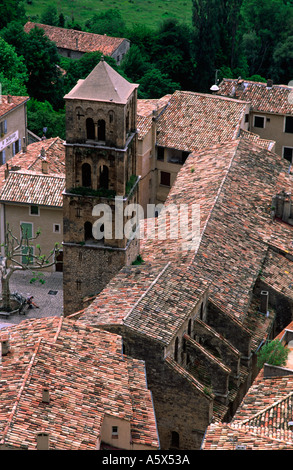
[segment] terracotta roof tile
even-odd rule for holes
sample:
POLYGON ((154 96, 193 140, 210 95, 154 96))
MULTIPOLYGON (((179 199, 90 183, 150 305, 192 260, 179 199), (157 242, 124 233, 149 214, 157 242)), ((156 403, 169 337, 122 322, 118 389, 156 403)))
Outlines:
POLYGON ((66 49, 75 50, 86 53, 87 52, 102 52, 104 55, 111 56, 125 39, 126 38, 121 38, 113 37, 75 30, 42 24, 38 23, 28 22, 24 25, 24 29, 27 33, 35 27, 43 29, 47 37, 52 41, 56 43, 57 47, 66 49))
POLYGON ((24 103, 29 100, 29 96, 20 96, 4 95, 0 95, 0 116, 1 118, 5 116, 8 113, 24 103))
POLYGON ((251 110, 266 113, 289 114, 293 114, 293 100, 291 99, 293 88, 285 85, 273 85, 272 87, 268 87, 266 83, 256 82, 240 79, 241 80, 229 79, 224 79, 219 85, 219 90, 218 94, 224 96, 228 96, 247 101, 251 103, 251 110))
MULTIPOLYGON (((1 359, 0 444, 18 448, 36 449, 36 431, 47 431, 50 435, 50 448, 61 450, 93 450, 97 447, 104 416, 109 415, 130 421, 130 428, 133 442, 146 445, 150 448, 159 448, 155 420, 150 392, 146 389, 144 363, 122 355, 121 337, 107 332, 89 328, 81 323, 55 317, 27 320, 5 330, 9 333, 10 352, 1 359), (50 404, 42 403, 42 390, 44 386, 48 387, 50 395, 50 404)), ((6 332, 0 332, 0 337, 6 332)))
POLYGON ((239 134, 241 123, 244 117, 247 107, 247 102, 234 100, 229 98, 213 95, 182 91, 176 91, 171 97, 167 107, 160 115, 157 122, 157 145, 165 147, 174 148, 184 151, 192 151, 210 147, 215 144, 237 138, 239 134))

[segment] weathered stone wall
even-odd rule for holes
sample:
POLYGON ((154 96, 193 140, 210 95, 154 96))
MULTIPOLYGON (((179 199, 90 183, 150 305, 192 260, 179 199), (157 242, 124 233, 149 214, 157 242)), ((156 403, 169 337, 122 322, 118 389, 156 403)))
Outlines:
POLYGON ((93 248, 89 246, 75 244, 63 245, 63 257, 64 261, 63 268, 63 284, 64 306, 64 315, 66 316, 82 309, 88 305, 83 299, 99 294, 101 291, 119 271, 123 266, 131 264, 136 259, 139 248, 139 242, 135 239, 130 244, 128 249, 119 251, 114 249, 93 248))
POLYGON ((126 328, 123 334, 123 341, 125 354, 145 361, 148 386, 152 393, 161 446, 162 449, 168 449, 172 447, 172 433, 178 433, 179 437, 179 447, 184 450, 195 449, 199 449, 202 439, 205 430, 210 421, 212 413, 212 401, 210 397, 197 389, 194 385, 168 365, 164 358, 164 346, 160 343, 149 339, 126 328))

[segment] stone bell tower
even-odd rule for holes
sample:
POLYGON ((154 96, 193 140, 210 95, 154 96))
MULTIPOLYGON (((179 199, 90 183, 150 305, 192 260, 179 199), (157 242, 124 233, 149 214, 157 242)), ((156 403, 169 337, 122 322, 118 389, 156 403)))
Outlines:
POLYGON ((64 213, 63 217, 64 233, 63 251, 64 315, 68 315, 82 309, 88 305, 87 299, 99 293, 122 267, 134 261, 139 253, 139 239, 134 236, 135 226, 126 231, 125 227, 133 215, 127 214, 127 206, 138 203, 138 186, 139 178, 136 174, 136 154, 137 140, 136 127, 137 105, 137 85, 130 83, 121 76, 102 59, 85 80, 78 81, 75 87, 64 97, 66 106, 66 187, 63 198, 64 213))

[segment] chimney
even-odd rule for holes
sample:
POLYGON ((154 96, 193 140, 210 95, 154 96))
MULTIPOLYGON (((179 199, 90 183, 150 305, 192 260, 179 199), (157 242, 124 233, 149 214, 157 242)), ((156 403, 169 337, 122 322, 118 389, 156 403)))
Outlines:
POLYGON ((265 314, 263 315, 268 315, 268 308, 269 292, 267 291, 261 291, 260 294, 260 310, 259 308, 260 313, 265 314))
POLYGON ((42 173, 47 174, 48 174, 48 163, 46 159, 43 159, 42 162, 42 173))
POLYGON ((49 450, 49 433, 41 431, 43 432, 37 432, 37 450, 49 450))
POLYGON ((8 178, 9 174, 9 170, 8 163, 6 163, 5 171, 4 172, 5 180, 8 178))
POLYGON ((272 79, 268 79, 267 82, 267 88, 272 88, 273 86, 273 80, 272 79))
POLYGON ((76 38, 76 49, 78 49, 78 38, 76 38))
POLYGON ((12 101, 12 99, 11 95, 7 95, 7 99, 8 103, 11 103, 12 101))
POLYGON ((27 149, 26 143, 26 139, 27 138, 23 137, 23 148, 22 149, 23 153, 25 153, 27 149))
POLYGON ((3 335, 0 340, 1 344, 1 356, 6 356, 8 353, 10 349, 9 340, 9 335, 7 334, 5 335, 3 335))
POLYGON ((45 386, 44 388, 43 386, 42 395, 42 402, 45 403, 50 403, 50 398, 49 387, 45 386))

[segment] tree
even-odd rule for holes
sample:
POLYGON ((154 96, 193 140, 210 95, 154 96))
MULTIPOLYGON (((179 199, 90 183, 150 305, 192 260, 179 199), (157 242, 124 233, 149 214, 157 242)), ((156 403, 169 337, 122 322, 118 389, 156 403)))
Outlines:
POLYGON ((0 64, 0 81, 2 90, 2 94, 23 95, 27 95, 26 84, 28 80, 28 75, 26 66, 24 62, 24 58, 18 56, 13 46, 9 44, 0 37, 0 55, 1 59, 0 64))
POLYGON ((23 2, 18 0, 0 0, 0 9, 1 13, 0 18, 0 30, 6 26, 12 21, 16 20, 20 20, 25 21, 25 10, 23 4, 23 2))
POLYGON ((159 98, 167 94, 173 93, 181 88, 179 83, 173 82, 167 74, 163 74, 159 69, 155 68, 150 68, 145 74, 140 81, 140 86, 138 90, 138 94, 139 98, 150 99, 159 98))
POLYGON ((12 309, 11 305, 10 284, 11 277, 16 271, 25 270, 38 271, 51 266, 55 264, 59 251, 58 244, 55 244, 53 248, 48 255, 43 255, 40 245, 36 245, 34 251, 34 242, 39 236, 41 232, 38 230, 35 237, 30 237, 21 225, 21 234, 19 238, 15 236, 9 226, 7 225, 5 236, 5 240, 1 245, 4 249, 4 256, 0 265, 0 269, 2 289, 2 304, 1 309, 8 312, 12 309))
POLYGON ((55 111, 52 106, 48 101, 40 102, 32 97, 27 104, 27 112, 28 126, 30 130, 38 136, 42 136, 43 132, 43 128, 47 128, 46 136, 47 138, 60 136, 59 137, 65 140, 65 108, 58 110, 60 111, 55 111))
POLYGON ((119 37, 124 37, 126 30, 126 26, 121 14, 118 9, 114 8, 99 13, 95 13, 85 24, 85 26, 89 32, 100 34, 106 34, 110 36, 119 37))
POLYGON ((287 361, 288 355, 289 350, 278 340, 274 340, 272 341, 268 341, 260 350, 257 355, 257 367, 262 368, 265 363, 278 366, 285 366, 287 361))
POLYGON ((220 49, 220 12, 219 5, 217 0, 193 0, 192 18, 194 30, 193 49, 194 59, 197 65, 195 80, 195 84, 198 91, 208 91, 214 82, 215 72, 218 67, 217 60, 217 54, 220 49))
POLYGON ((50 4, 46 7, 41 16, 41 21, 39 21, 43 24, 55 26, 59 26, 59 19, 56 7, 55 6, 50 4))

